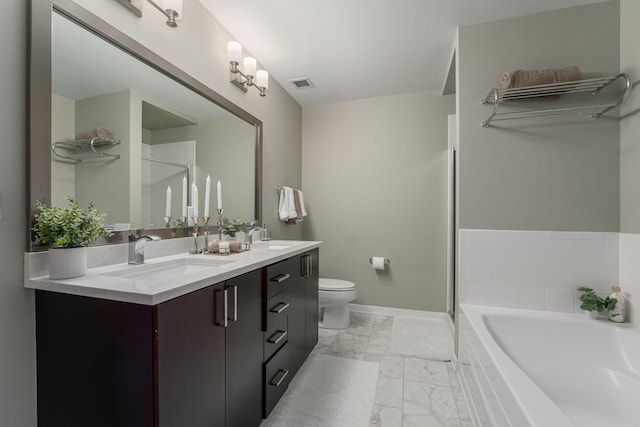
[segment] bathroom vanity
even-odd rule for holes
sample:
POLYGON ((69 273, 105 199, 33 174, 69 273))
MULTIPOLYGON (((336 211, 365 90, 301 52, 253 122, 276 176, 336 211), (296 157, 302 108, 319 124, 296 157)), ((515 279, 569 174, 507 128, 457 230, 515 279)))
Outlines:
POLYGON ((50 280, 46 277, 26 279, 25 286, 36 289, 38 392, 38 426, 133 426, 138 427, 257 426, 267 417, 286 389, 291 379, 317 343, 319 242, 284 241, 225 257, 206 255, 189 256, 177 255, 152 259, 142 266, 117 265, 92 269, 86 277, 63 280, 50 280))

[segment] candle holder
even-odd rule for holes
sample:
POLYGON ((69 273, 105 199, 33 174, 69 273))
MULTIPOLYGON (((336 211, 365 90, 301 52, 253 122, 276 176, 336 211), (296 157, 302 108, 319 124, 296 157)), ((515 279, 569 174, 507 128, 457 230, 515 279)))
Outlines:
POLYGON ((189 252, 191 254, 200 254, 201 252, 198 248, 198 223, 200 218, 196 216, 191 217, 191 218, 194 224, 193 226, 193 230, 192 234, 194 238, 195 246, 194 250, 189 252))
POLYGON ((222 217, 223 209, 221 208, 217 208, 216 210, 218 214, 218 218, 219 234, 219 240, 222 240, 222 217))
POLYGON ((209 253, 208 244, 208 240, 209 232, 208 228, 210 216, 205 216, 204 218, 203 216, 204 223, 203 228, 204 226, 204 233, 203 231, 204 239, 204 247, 202 251, 203 255, 209 253))
POLYGON ((163 218, 165 222, 165 227, 168 228, 170 227, 170 225, 172 218, 171 216, 165 216, 163 218))
POLYGON ((180 226, 183 227, 188 227, 187 221, 187 217, 185 216, 180 216, 179 219, 182 225, 180 226))

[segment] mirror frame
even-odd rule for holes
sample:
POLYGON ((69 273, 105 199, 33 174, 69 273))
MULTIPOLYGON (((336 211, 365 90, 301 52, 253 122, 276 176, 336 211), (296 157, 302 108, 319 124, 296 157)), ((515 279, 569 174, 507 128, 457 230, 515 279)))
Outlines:
MULTIPOLYGON (((35 245, 31 229, 36 211, 35 203, 38 199, 47 205, 51 200, 51 69, 51 44, 52 14, 54 10, 89 31, 182 85, 255 127, 256 134, 255 153, 256 160, 255 165, 254 219, 262 223, 262 146, 263 122, 174 65, 71 0, 30 0, 28 75, 29 80, 28 93, 28 165, 27 169, 28 181, 27 185, 29 193, 27 210, 29 227, 27 241, 28 251, 45 250, 49 248, 35 245)), ((177 229, 167 228, 159 228, 152 231, 164 238, 189 237, 188 228, 177 229)), ((96 244, 108 244, 123 243, 127 241, 128 231, 115 232, 111 238, 101 238, 96 244)))

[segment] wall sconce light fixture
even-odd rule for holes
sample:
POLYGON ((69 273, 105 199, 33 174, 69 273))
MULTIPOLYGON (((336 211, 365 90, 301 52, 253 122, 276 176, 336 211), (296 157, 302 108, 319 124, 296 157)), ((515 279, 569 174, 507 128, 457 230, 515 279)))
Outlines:
POLYGON ((268 88, 268 72, 264 70, 257 70, 257 63, 255 58, 246 56, 243 60, 243 71, 239 69, 239 63, 242 53, 242 46, 237 41, 229 41, 227 48, 227 52, 230 65, 230 70, 232 74, 231 82, 246 93, 248 91, 247 87, 252 86, 259 90, 261 96, 266 96, 266 92, 268 88))
MULTIPOLYGON (((167 17, 166 25, 172 28, 176 28, 177 24, 176 20, 182 18, 183 0, 146 0, 163 14, 167 17)), ((143 0, 116 0, 118 1, 137 16, 142 17, 143 0)))

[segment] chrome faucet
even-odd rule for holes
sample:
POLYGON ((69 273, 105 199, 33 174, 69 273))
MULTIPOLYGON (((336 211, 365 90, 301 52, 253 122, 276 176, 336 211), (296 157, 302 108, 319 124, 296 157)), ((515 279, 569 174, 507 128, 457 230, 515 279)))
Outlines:
POLYGON ((252 221, 248 223, 247 224, 248 227, 251 227, 247 233, 248 235, 248 241, 250 244, 253 243, 253 232, 256 231, 262 232, 263 228, 258 226, 257 225, 258 221, 252 221))
POLYGON ((155 235, 147 235, 143 234, 143 229, 137 229, 134 234, 129 234, 129 240, 128 263, 133 265, 142 264, 144 263, 144 249, 147 241, 156 241, 160 240, 160 237, 155 235))

